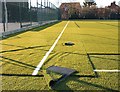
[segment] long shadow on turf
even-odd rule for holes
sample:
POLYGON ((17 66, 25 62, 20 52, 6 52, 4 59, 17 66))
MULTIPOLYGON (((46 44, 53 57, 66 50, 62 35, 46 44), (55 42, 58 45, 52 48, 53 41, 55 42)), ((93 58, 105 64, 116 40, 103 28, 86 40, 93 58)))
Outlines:
MULTIPOLYGON (((10 60, 10 62, 8 61, 7 63, 13 64, 13 65, 26 68, 30 68, 30 69, 34 70, 36 67, 22 62, 11 59, 4 57, 1 58, 5 59, 10 60), (15 62, 15 63, 11 63, 11 62, 15 62), (15 64, 16 62, 18 64, 15 64)), ((39 75, 33 76, 29 74, 6 74, 2 73, 4 74, 0 74, 0 76, 11 76, 15 77, 13 76, 18 77, 44 77, 44 75, 39 75)), ((6 61, 5 60, 5 62, 6 62, 6 61)))
POLYGON ((20 46, 11 44, 6 44, 0 43, 1 45, 12 46, 16 47, 25 48, 24 46, 20 46))
MULTIPOLYGON (((89 91, 92 92, 93 91, 94 92, 94 91, 101 91, 101 92, 117 92, 118 91, 111 88, 105 87, 101 85, 95 84, 94 83, 90 83, 79 79, 79 78, 82 78, 82 77, 73 77, 73 76, 70 77, 64 81, 60 82, 59 85, 55 85, 54 90, 58 91, 58 92, 63 92, 63 91, 73 92, 73 91, 77 91, 77 89, 76 90, 73 90, 70 87, 68 87, 68 83, 69 81, 75 81, 71 83, 75 83, 76 82, 76 83, 80 83, 78 84, 78 87, 81 87, 82 86, 85 87, 85 86, 93 87, 94 89, 91 88, 91 90, 84 90, 85 92, 87 91, 87 92, 89 92, 89 91), (101 89, 101 90, 95 90, 97 88, 101 89), (80 84, 81 86, 79 86, 79 84, 80 84)), ((83 91, 82 89, 78 91, 83 91)), ((71 85, 74 85, 74 84, 71 84, 71 85)), ((76 84, 75 86, 77 86, 76 84)), ((75 87, 76 88, 76 87, 75 87)))
MULTIPOLYGON (((22 62, 18 61, 8 58, 2 56, 3 59, 10 60, 10 62, 8 61, 9 62, 5 61, 6 62, 12 64, 16 66, 18 66, 26 68, 30 68, 30 69, 34 70, 36 67, 22 62), (15 62, 15 63, 11 63, 11 62, 15 62), (18 64, 15 64, 16 62, 18 64)), ((6 74, 2 73, 4 74, 0 74, 0 76, 9 76, 22 77, 44 77, 44 75, 38 75, 34 76, 29 74, 6 74)))
MULTIPOLYGON (((27 47, 19 49, 9 50, 5 51, 1 51, 0 53, 11 52, 19 51, 23 50, 27 50, 32 49, 43 47, 51 46, 52 45, 48 45, 44 46, 39 46, 27 47)), ((46 49, 45 51, 47 51, 46 49)))
POLYGON ((0 76, 4 76, 8 77, 6 76, 13 77, 44 77, 44 75, 35 75, 35 76, 28 74, 0 74, 0 76))
MULTIPOLYGON (((31 68, 34 69, 37 67, 35 66, 31 66, 33 65, 28 64, 15 60, 8 58, 7 58, 3 56, 1 58, 8 60, 11 60, 9 61, 14 62, 21 65, 25 65, 23 67, 25 66, 26 68, 26 66, 31 68)), ((12 64, 13 64, 13 63, 12 62, 12 64)))
MULTIPOLYGON (((79 35, 84 35, 96 37, 102 38, 110 40, 114 40, 119 41, 118 39, 109 38, 107 37, 100 36, 89 34, 81 34, 79 35)), ((115 43, 115 45, 116 45, 116 44, 115 43)))
POLYGON ((28 31, 32 31, 35 32, 40 31, 49 27, 57 24, 61 22, 62 21, 56 21, 58 22, 51 23, 38 27, 31 29, 20 32, 14 34, 8 35, 4 37, 0 38, 0 40, 8 39, 8 38, 16 36, 22 33, 24 33, 28 31))
POLYGON ((74 22, 77 27, 80 28, 80 26, 75 22, 74 22))
MULTIPOLYGON (((99 53, 96 52, 94 53, 86 53, 89 55, 120 55, 120 53, 109 53, 97 52, 99 53)), ((66 53, 79 55, 85 55, 87 54, 83 54, 71 52, 63 52, 66 53)))
POLYGON ((88 55, 120 55, 120 53, 88 53, 88 55))
POLYGON ((114 59, 101 57, 95 56, 90 56, 94 58, 95 58, 108 60, 119 61, 119 59, 114 59))
POLYGON ((4 65, 3 63, 2 66, 2 67, 7 64, 11 64, 17 66, 25 68, 28 68, 34 70, 34 68, 32 67, 26 66, 18 63, 8 62, 10 61, 5 61, 4 65))
POLYGON ((107 25, 117 27, 119 27, 119 25, 117 26, 118 25, 113 25, 105 23, 98 22, 96 22, 100 24, 107 25))
MULTIPOLYGON (((90 57, 88 53, 87 55, 88 59, 94 71, 95 69, 96 70, 95 66, 90 57)), ((94 72, 96 77, 98 78, 99 76, 97 72, 95 71, 94 72)))

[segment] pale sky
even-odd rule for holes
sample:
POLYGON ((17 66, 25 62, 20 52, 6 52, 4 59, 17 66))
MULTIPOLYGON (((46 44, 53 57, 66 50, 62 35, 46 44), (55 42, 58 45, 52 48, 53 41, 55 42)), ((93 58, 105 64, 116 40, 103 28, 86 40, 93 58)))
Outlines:
MULTIPOLYGON (((102 7, 107 6, 111 4, 111 2, 115 1, 118 6, 118 3, 120 0, 94 0, 96 3, 98 7, 102 7)), ((57 6, 58 6, 58 1, 59 3, 59 5, 64 2, 80 2, 81 5, 83 5, 84 0, 48 0, 49 1, 57 6)), ((32 1, 32 5, 36 5, 36 0, 30 0, 32 1)), ((39 1, 37 2, 41 2, 41 0, 37 0, 39 1)), ((45 0, 42 0, 43 1, 45 0)), ((46 1, 47 1, 47 0, 46 0, 46 1)))

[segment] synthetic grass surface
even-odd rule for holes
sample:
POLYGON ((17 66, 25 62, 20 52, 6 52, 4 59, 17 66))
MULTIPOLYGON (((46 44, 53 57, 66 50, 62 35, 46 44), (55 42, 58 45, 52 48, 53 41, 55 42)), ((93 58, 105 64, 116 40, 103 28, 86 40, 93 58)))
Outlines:
MULTIPOLYGON (((2 90, 51 90, 51 89, 48 85, 50 80, 51 80, 50 76, 46 73, 46 68, 52 65, 65 67, 74 69, 80 72, 74 75, 76 76, 72 76, 68 78, 64 81, 62 82, 58 85, 56 85, 56 90, 104 90, 111 91, 118 90, 118 73, 101 73, 95 72, 92 70, 97 69, 103 69, 107 70, 114 69, 118 69, 118 61, 119 63, 118 54, 118 21, 98 21, 92 20, 90 21, 70 21, 62 36, 58 42, 56 46, 47 59, 44 64, 41 70, 40 72, 39 70, 38 76, 32 76, 32 73, 45 54, 50 48, 53 44, 63 29, 67 22, 68 21, 64 21, 56 24, 57 25, 49 26, 48 28, 40 30, 37 27, 37 31, 34 29, 28 31, 14 36, 3 40, 1 40, 1 44, 2 48, 1 53, 0 51, 2 58, 1 56, 2 63, 1 61, 2 72, 1 70, 2 78, 2 90), (64 43, 70 41, 75 43, 75 45, 73 46, 65 46, 64 43), (93 77, 96 76, 98 77, 93 77)), ((60 75, 53 74, 56 78, 60 75)))

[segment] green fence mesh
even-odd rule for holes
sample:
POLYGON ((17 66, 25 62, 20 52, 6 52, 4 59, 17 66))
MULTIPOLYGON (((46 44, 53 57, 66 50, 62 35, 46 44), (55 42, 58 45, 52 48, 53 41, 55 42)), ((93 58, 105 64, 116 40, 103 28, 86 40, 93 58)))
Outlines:
POLYGON ((31 26, 53 22, 53 21, 58 20, 58 8, 53 4, 47 0, 21 0, 17 1, 13 0, 5 1, 7 0, 3 0, 1 1, 0 2, 0 6, 1 8, 0 13, 1 11, 0 18, 0 32, 4 32, 18 29, 25 28, 31 26))

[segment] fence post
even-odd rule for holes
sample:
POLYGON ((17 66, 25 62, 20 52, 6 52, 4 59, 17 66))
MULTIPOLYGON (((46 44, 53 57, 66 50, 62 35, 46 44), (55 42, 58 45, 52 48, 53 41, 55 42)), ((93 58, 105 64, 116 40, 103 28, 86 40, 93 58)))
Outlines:
POLYGON ((7 31, 8 29, 8 18, 7 5, 6 0, 4 0, 4 6, 5 14, 4 12, 5 16, 5 25, 7 31))
MULTIPOLYGON (((41 17, 40 16, 41 20, 40 18, 41 21, 40 23, 42 24, 43 17, 42 14, 40 15, 41 17)), ((41 1, 41 11, 42 13, 42 0, 41 1)))
POLYGON ((4 32, 5 32, 6 28, 5 27, 5 11, 4 2, 2 2, 2 20, 4 32))
POLYGON ((31 0, 30 1, 30 23, 32 26, 32 19, 31 16, 32 18, 31 11, 31 0))
POLYGON ((20 1, 19 4, 19 13, 20 17, 19 15, 20 19, 20 28, 22 28, 22 23, 21 19, 22 21, 21 16, 21 12, 20 1))
MULTIPOLYGON (((37 22, 40 22, 38 20, 38 0, 36 0, 37 8, 37 22)), ((40 23, 38 23, 38 24, 39 24, 40 23)))

